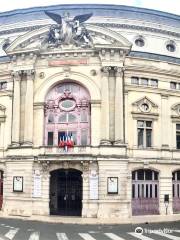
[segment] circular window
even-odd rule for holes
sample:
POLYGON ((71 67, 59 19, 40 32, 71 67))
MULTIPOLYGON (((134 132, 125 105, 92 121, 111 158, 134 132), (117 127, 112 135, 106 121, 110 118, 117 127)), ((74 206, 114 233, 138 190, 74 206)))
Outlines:
POLYGON ((140 107, 141 111, 146 112, 150 111, 150 107, 147 103, 143 103, 140 107))
POLYGON ((71 110, 75 107, 75 103, 76 104, 74 100, 70 99, 65 99, 67 100, 62 100, 59 105, 60 108, 66 111, 69 111, 71 110))
POLYGON ((139 47, 143 47, 145 44, 144 40, 142 38, 138 38, 135 40, 135 44, 139 47))
POLYGON ((169 43, 166 45, 166 49, 170 52, 175 52, 176 48, 175 44, 173 43, 169 43))

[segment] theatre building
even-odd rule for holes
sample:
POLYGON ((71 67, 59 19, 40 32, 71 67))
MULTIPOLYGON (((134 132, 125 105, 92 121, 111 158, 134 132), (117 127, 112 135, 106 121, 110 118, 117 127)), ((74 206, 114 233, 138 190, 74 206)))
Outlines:
POLYGON ((62 5, 24 9, 0 13, 0 161, 0 214, 25 216, 42 215, 77 216, 99 218, 128 218, 139 215, 171 215, 177 217, 180 212, 180 16, 152 10, 123 6, 89 4, 91 5, 62 5))

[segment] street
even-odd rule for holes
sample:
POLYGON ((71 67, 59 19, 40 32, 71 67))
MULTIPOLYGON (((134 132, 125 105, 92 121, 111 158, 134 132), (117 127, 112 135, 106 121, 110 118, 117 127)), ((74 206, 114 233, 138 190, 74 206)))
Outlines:
POLYGON ((16 219, 6 219, 0 218, 0 240, 64 240, 139 240, 169 240, 167 239, 176 240, 180 240, 180 222, 158 223, 150 223, 134 225, 130 224, 116 225, 87 225, 69 224, 53 223, 49 223, 34 221, 27 221, 16 219))

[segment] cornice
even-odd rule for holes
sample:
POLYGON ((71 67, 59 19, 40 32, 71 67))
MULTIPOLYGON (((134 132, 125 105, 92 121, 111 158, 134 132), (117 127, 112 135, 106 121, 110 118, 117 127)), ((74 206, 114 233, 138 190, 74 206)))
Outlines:
MULTIPOLYGON (((133 30, 144 31, 149 32, 158 33, 169 36, 174 37, 180 38, 180 33, 179 33, 172 31, 160 29, 155 28, 151 27, 140 26, 134 25, 125 24, 113 23, 91 23, 91 25, 93 25, 110 28, 129 29, 127 30, 131 29, 133 30)), ((47 25, 34 25, 36 26, 22 27, 18 28, 14 28, 7 30, 2 30, 0 31, 0 35, 10 34, 14 33, 18 33, 35 30, 43 27, 47 25)))

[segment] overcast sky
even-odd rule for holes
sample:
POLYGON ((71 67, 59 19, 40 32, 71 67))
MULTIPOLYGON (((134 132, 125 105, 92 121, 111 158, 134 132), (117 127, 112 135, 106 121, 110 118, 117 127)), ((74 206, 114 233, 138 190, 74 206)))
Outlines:
POLYGON ((91 3, 106 4, 104 3, 110 4, 127 5, 153 9, 174 13, 180 15, 180 0, 105 0, 55 0, 7 0, 2 3, 1 2, 0 12, 9 11, 9 10, 25 8, 36 6, 45 6, 50 5, 65 4, 80 3, 78 4, 87 3, 91 3))

